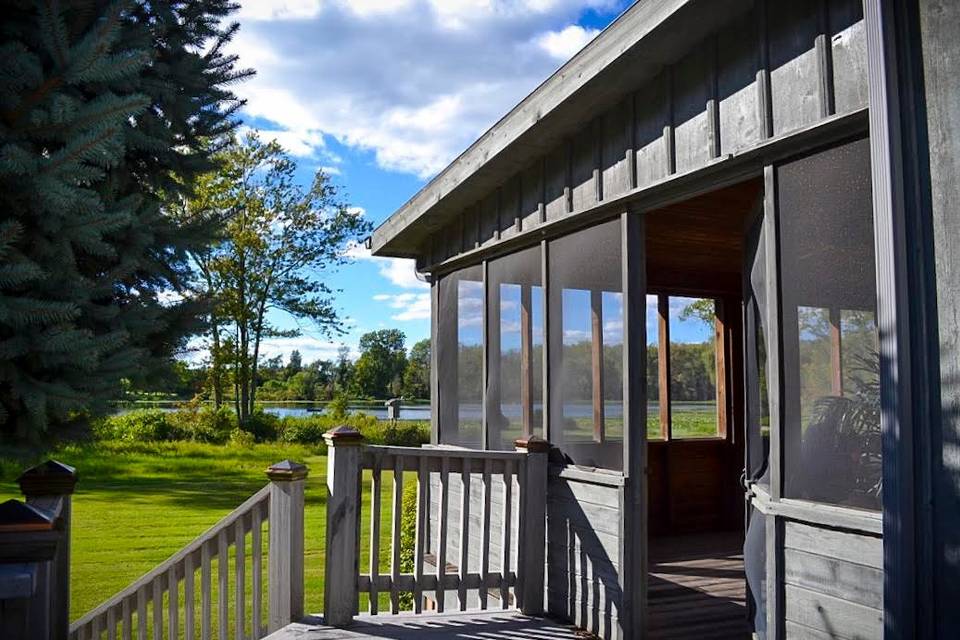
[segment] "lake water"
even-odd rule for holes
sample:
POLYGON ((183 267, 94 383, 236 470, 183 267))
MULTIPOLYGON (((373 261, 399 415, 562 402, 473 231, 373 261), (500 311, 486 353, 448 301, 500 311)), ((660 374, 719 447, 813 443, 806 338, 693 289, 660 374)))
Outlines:
MULTIPOLYGON (((325 403, 298 403, 294 404, 272 403, 263 403, 263 410, 268 413, 282 417, 293 416, 321 415, 326 413, 325 403)), ((416 420, 429 421, 431 416, 431 407, 426 405, 401 406, 399 419, 404 420, 416 420)), ((352 413, 361 413, 374 416, 380 419, 387 419, 387 409, 383 405, 350 405, 347 410, 352 413)), ((688 403, 674 403, 674 410, 703 412, 716 410, 716 403, 704 402, 690 402, 688 403)), ((564 413, 567 417, 584 418, 592 416, 592 405, 578 403, 565 406, 564 413)), ((460 407, 461 419, 480 419, 482 413, 480 404, 465 404, 460 407)), ((605 406, 605 415, 609 417, 622 417, 622 402, 607 402, 605 406)), ((176 410, 176 405, 169 403, 138 403, 137 408, 157 408, 168 411, 176 410)), ((521 415, 520 405, 506 405, 500 408, 506 417, 517 418, 521 415)), ((648 403, 648 414, 655 415, 659 412, 658 403, 648 403)), ((130 411, 132 407, 125 407, 118 410, 119 414, 130 411)), ((541 407, 538 403, 534 408, 538 412, 541 407)))

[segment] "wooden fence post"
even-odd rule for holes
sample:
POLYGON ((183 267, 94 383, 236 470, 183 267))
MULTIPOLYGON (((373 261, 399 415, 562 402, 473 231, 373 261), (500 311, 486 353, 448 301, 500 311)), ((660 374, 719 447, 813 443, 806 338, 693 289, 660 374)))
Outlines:
POLYGON ((530 436, 515 441, 517 451, 526 453, 525 475, 520 508, 520 541, 518 561, 518 583, 516 594, 520 610, 525 615, 535 616, 542 615, 544 611, 545 589, 546 533, 546 503, 549 442, 537 436, 530 436))
MULTIPOLYGON (((53 460, 49 460, 24 472, 17 480, 28 505, 49 514, 61 534, 52 560, 41 565, 40 585, 37 594, 45 590, 49 605, 49 615, 42 620, 34 616, 31 622, 36 625, 47 624, 49 632, 48 637, 54 640, 67 639, 69 632, 70 587, 70 552, 72 497, 77 481, 77 474, 74 468, 53 460)), ((39 606, 31 609, 37 615, 43 615, 39 606)))
POLYGON ((328 447, 326 553, 324 606, 324 617, 326 624, 333 626, 346 626, 351 624, 358 608, 360 488, 361 460, 363 437, 357 430, 346 426, 340 426, 326 433, 324 437, 328 447))
MULTIPOLYGON (((304 486, 308 471, 307 466, 286 460, 267 468, 266 473, 271 482, 269 508, 268 594, 269 608, 268 629, 270 633, 302 618, 304 611, 304 486)), ((227 559, 221 558, 220 563, 227 559)))

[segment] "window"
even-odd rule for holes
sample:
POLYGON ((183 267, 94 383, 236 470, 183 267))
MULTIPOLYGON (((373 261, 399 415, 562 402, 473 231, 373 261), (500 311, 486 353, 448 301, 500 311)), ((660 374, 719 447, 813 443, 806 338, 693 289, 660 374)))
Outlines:
POLYGON ((670 438, 716 437, 718 433, 717 372, 717 343, 715 334, 716 304, 713 299, 703 298, 669 297, 669 332, 670 438))
POLYGON ((718 407, 717 376, 726 374, 719 370, 717 356, 719 345, 717 339, 717 302, 709 298, 693 298, 660 294, 647 296, 648 366, 648 419, 647 430, 648 440, 716 437, 721 434, 718 407))
POLYGON ((482 266, 472 266, 450 274, 439 281, 438 364, 441 374, 439 380, 439 393, 440 443, 480 448, 482 444, 482 427, 483 320, 484 294, 482 266))
POLYGON ((744 329, 746 353, 745 363, 748 447, 746 464, 748 478, 764 485, 769 485, 770 474, 769 459, 770 430, 769 389, 767 383, 767 350, 766 345, 767 313, 766 244, 764 232, 765 220, 761 217, 755 221, 747 235, 746 252, 747 260, 746 269, 749 275, 744 303, 745 319, 744 329))
POLYGON ((551 411, 550 438, 577 464, 621 470, 623 455, 623 320, 620 222, 615 220, 552 241, 549 246, 549 268, 550 280, 549 305, 550 323, 551 411))
POLYGON ((878 340, 876 322, 876 285, 869 150, 868 140, 860 140, 788 163, 777 169, 781 259, 783 388, 785 479, 785 495, 852 507, 880 509, 881 481, 878 340))
POLYGON ((516 439, 526 435, 543 435, 543 346, 544 304, 541 280, 541 253, 539 247, 535 247, 490 261, 488 265, 488 379, 487 400, 488 444, 489 449, 512 450, 516 439))

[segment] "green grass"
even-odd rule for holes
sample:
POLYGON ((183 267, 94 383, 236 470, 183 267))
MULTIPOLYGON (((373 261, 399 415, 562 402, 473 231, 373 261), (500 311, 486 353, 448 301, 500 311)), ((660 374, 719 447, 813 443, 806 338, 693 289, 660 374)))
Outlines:
MULTIPOLYGON (((75 494, 72 545, 72 568, 71 619, 76 619, 158 565, 243 502, 267 483, 264 468, 287 457, 304 463, 311 468, 306 487, 305 548, 306 610, 315 612, 322 610, 325 525, 325 491, 326 457, 306 446, 269 444, 239 447, 184 443, 134 443, 100 442, 83 445, 71 445, 46 454, 76 467, 81 478, 75 494)), ((21 497, 14 480, 18 472, 39 459, 39 455, 6 449, 0 451, 0 501, 21 497)), ((369 518, 363 520, 365 538, 369 536, 369 518)), ((390 486, 388 474, 384 479, 385 489, 390 486)))

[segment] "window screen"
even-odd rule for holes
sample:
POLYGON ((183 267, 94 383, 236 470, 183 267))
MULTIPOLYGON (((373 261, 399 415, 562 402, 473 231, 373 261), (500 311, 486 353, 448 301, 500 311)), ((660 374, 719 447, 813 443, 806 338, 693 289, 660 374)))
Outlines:
POLYGON ((539 246, 490 261, 488 265, 488 391, 487 395, 488 447, 492 449, 512 450, 516 439, 525 435, 543 435, 543 387, 542 383, 544 304, 541 280, 541 254, 539 246))
POLYGON ((478 448, 482 447, 482 432, 483 320, 484 298, 483 275, 481 266, 473 266, 452 273, 440 279, 438 322, 439 426, 440 443, 478 448))
POLYGON ((876 322, 876 287, 869 144, 866 138, 777 167, 779 226, 780 224, 785 452, 785 492, 787 496, 870 509, 880 509, 881 482, 879 388, 879 364, 876 322))
POLYGON ((549 246, 550 380, 551 415, 550 438, 575 464, 621 470, 623 455, 623 399, 622 395, 623 319, 621 263, 621 233, 619 221, 611 221, 552 241, 549 246))
POLYGON ((752 226, 746 237, 746 274, 744 307, 746 359, 745 365, 747 413, 747 466, 749 478, 764 485, 769 485, 769 453, 770 431, 769 392, 767 381, 767 342, 766 247, 764 231, 764 220, 761 215, 752 226))

